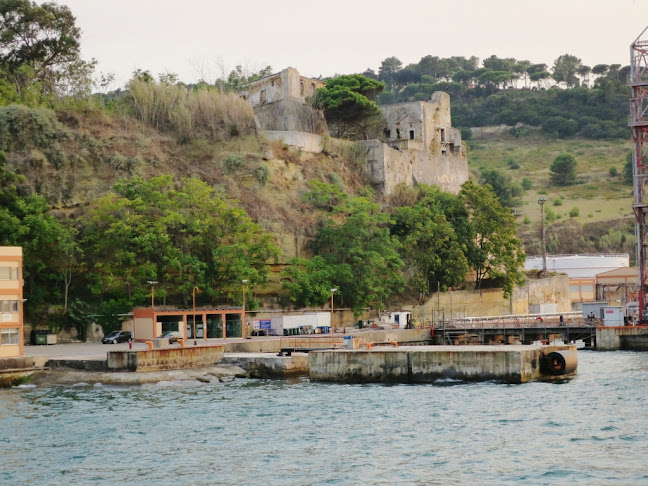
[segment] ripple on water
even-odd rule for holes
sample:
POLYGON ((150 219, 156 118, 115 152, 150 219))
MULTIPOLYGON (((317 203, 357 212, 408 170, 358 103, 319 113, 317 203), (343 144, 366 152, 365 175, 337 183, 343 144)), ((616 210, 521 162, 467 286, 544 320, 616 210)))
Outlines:
POLYGON ((0 484, 175 484, 180 477, 184 484, 550 484, 572 482, 583 484, 646 484, 644 461, 648 451, 645 413, 648 402, 648 372, 648 354, 620 352, 616 353, 580 353, 579 374, 567 383, 537 383, 514 385, 446 380, 430 385, 353 385, 319 384, 302 379, 292 381, 240 380, 217 385, 171 381, 138 387, 92 386, 17 387, 0 392, 0 484), (26 450, 39 461, 23 460, 26 450))

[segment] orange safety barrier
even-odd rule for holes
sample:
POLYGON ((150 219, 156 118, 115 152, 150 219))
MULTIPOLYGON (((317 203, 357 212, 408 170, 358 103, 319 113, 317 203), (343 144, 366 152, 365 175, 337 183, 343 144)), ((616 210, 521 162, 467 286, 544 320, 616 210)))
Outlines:
POLYGON ((393 347, 397 347, 399 346, 398 342, 394 341, 391 342, 391 343, 393 347))
POLYGON ((185 340, 183 339, 178 339, 178 341, 177 341, 180 345, 181 347, 185 347, 185 340))
POLYGON ((372 349, 374 343, 372 342, 368 342, 370 343, 365 343, 366 350, 367 349, 372 349))
POLYGON ((148 347, 150 349, 154 349, 153 342, 151 341, 145 341, 145 343, 148 347))

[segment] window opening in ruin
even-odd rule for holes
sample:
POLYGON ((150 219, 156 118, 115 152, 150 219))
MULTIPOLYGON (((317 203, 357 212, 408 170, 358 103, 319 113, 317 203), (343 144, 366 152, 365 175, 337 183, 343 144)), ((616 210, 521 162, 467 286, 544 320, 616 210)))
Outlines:
POLYGON ((396 129, 397 135, 397 139, 400 139, 401 137, 400 133, 400 129, 396 129))
POLYGON ((261 90, 260 95, 260 101, 261 103, 265 103, 266 101, 266 90, 261 90))
POLYGON ((390 138, 391 134, 390 130, 389 129, 385 129, 384 131, 385 135, 385 138, 388 139, 390 138))
POLYGON ((446 129, 442 128, 440 130, 440 138, 441 142, 445 142, 445 130, 446 129))
POLYGON ((300 95, 303 96, 304 94, 304 84, 302 80, 300 83, 300 95))
POLYGON ((409 135, 410 140, 414 140, 414 130, 410 130, 409 135))
POLYGON ((275 85, 275 80, 273 80, 275 79, 271 80, 271 86, 274 87, 275 85))
POLYGON ((315 83, 311 83, 311 90, 313 94, 316 92, 316 87, 315 83))

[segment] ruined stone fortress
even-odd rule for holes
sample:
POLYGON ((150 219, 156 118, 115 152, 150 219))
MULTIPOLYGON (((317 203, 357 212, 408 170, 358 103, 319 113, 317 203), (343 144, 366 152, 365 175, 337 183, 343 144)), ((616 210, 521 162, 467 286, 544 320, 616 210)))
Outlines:
MULTIPOLYGON (((406 102, 380 106, 386 123, 379 139, 357 141, 356 143, 367 148, 367 165, 365 169, 378 190, 386 194, 391 193, 397 185, 402 183, 411 186, 421 183, 438 186, 444 191, 458 193, 462 184, 468 180, 468 170, 466 152, 461 143, 461 132, 451 126, 450 96, 443 92, 435 92, 429 101, 406 102)), ((254 109, 256 126, 269 140, 281 140, 286 144, 308 152, 318 153, 323 150, 322 136, 329 134, 322 112, 313 108, 307 101, 317 90, 326 84, 322 81, 301 76, 295 68, 288 68, 280 72, 255 81, 241 94, 254 109)))

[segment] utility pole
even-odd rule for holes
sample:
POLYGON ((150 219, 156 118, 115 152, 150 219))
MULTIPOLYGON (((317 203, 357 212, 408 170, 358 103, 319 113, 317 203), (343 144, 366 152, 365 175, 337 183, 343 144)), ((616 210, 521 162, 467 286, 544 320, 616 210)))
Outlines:
POLYGON ((538 199, 538 203, 541 207, 541 240, 542 252, 543 270, 542 275, 545 279, 547 275, 546 256, 545 228, 545 210, 544 205, 547 200, 546 196, 538 199))

